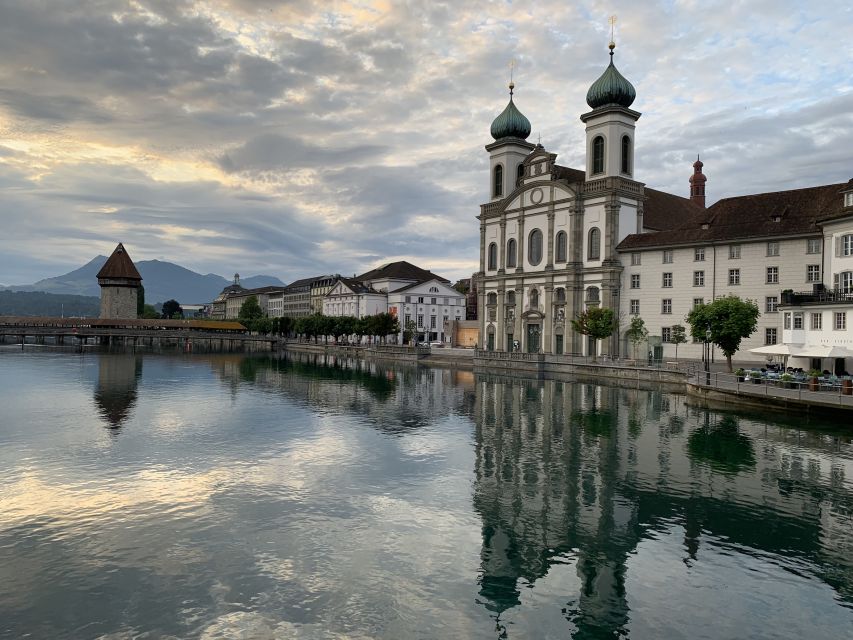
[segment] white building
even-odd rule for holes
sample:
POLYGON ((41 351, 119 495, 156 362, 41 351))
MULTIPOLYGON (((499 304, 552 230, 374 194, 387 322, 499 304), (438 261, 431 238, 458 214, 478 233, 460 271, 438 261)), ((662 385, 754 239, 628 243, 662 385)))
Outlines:
POLYGON ((340 277, 323 300, 323 315, 336 317, 349 316, 360 318, 387 312, 387 294, 378 291, 358 280, 340 277))
POLYGON ((445 334, 446 322, 465 320, 466 296, 448 285, 446 281, 433 278, 426 281, 405 286, 388 293, 388 311, 398 318, 400 326, 399 339, 402 343, 402 334, 410 320, 416 323, 417 333, 421 341, 432 341, 449 342, 451 337, 445 334))

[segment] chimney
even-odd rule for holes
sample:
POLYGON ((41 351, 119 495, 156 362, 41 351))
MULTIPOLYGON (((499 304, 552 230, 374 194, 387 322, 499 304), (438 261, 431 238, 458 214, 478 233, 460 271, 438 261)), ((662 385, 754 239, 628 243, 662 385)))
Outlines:
POLYGON ((689 178, 690 188, 690 200, 705 209, 705 184, 707 180, 706 176, 702 172, 703 165, 697 153, 697 161, 693 164, 694 170, 694 174, 689 178))

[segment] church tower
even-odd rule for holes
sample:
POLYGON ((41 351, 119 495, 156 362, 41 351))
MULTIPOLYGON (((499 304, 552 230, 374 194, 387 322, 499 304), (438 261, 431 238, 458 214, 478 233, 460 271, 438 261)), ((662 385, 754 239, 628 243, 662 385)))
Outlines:
POLYGON ((137 319, 137 303, 138 289, 141 283, 142 279, 132 260, 120 242, 97 275, 98 283, 101 288, 101 302, 100 319, 137 319))
POLYGON ((697 161, 693 164, 694 174, 689 178, 690 190, 690 200, 704 209, 706 205, 705 192, 705 184, 707 180, 706 176, 702 173, 703 164, 697 154, 697 161))
POLYGON ((517 181, 522 174, 524 160, 535 146, 525 140, 531 134, 531 125, 528 119, 518 110, 513 101, 514 83, 509 82, 510 98, 505 110, 491 124, 491 136, 496 140, 485 147, 490 155, 490 201, 502 200, 515 189, 517 181))

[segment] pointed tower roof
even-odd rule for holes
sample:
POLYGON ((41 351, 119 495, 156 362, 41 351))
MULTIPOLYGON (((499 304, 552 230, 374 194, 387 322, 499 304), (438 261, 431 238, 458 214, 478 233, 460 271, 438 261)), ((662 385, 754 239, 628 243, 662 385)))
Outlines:
POLYGON ((142 280, 142 278, 121 242, 119 243, 114 251, 96 276, 99 279, 106 279, 113 278, 142 280))
POLYGON ((509 86, 510 92, 510 99, 508 104, 504 110, 493 122, 491 126, 491 135, 496 140, 508 137, 519 138, 525 140, 531 134, 531 125, 529 120, 518 110, 513 101, 514 82, 510 82, 509 86))
POLYGON ((615 44, 611 42, 609 46, 610 50, 610 63, 602 75, 593 83, 588 91, 586 99, 589 106, 594 109, 607 105, 612 104, 626 108, 630 107, 636 97, 635 89, 631 84, 616 68, 613 62, 615 44))

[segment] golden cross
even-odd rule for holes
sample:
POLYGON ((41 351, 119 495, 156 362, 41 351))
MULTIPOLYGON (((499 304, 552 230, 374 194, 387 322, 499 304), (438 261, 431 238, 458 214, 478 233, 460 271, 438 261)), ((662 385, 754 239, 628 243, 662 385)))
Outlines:
POLYGON ((611 27, 611 44, 614 44, 614 33, 615 25, 617 21, 617 16, 615 15, 611 15, 608 20, 611 27))

